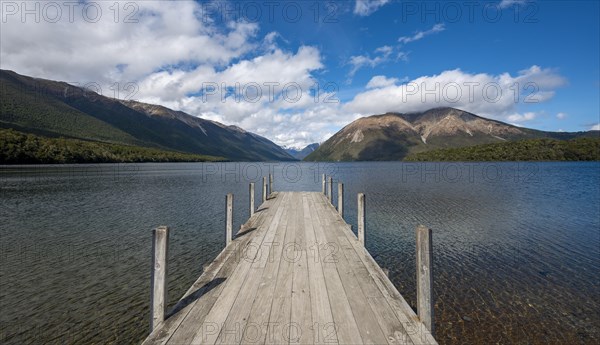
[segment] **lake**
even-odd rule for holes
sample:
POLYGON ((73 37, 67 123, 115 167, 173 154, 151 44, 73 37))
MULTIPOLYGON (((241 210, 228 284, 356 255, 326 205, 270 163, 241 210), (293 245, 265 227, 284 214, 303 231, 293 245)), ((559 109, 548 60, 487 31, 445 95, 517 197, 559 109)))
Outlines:
POLYGON ((390 270, 390 279, 414 309, 416 302, 415 259, 415 227, 421 223, 433 229, 435 311, 436 337, 440 344, 597 344, 600 340, 600 163, 406 163, 384 162, 380 163, 238 163, 130 164, 0 167, 0 344, 22 344, 139 343, 149 334, 151 230, 160 225, 171 226, 169 269, 169 301, 174 304, 224 246, 225 194, 235 194, 234 230, 248 218, 248 182, 256 182, 256 201, 260 200, 261 177, 273 170, 276 190, 320 191, 322 172, 345 184, 345 220, 356 229, 356 193, 365 192, 367 201, 367 248, 380 265, 390 270))

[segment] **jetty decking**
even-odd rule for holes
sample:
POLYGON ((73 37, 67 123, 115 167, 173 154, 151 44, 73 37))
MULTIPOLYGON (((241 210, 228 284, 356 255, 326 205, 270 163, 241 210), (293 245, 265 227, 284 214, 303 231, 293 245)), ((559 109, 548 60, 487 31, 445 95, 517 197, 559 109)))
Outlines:
POLYGON ((437 344, 431 333, 399 293, 325 195, 317 192, 275 192, 269 196, 215 260, 209 265, 165 320, 156 322, 155 328, 143 344, 403 344, 437 344))

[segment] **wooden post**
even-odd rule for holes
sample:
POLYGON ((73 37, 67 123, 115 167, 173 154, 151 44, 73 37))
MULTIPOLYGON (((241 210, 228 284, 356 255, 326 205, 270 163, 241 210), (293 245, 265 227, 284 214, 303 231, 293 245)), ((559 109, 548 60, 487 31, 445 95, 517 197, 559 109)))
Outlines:
POLYGON ((255 183, 251 182, 249 186, 249 204, 250 211, 249 213, 251 218, 254 215, 255 211, 255 183))
POLYGON ((270 196, 273 192, 273 174, 270 173, 269 176, 269 194, 270 196))
POLYGON ((263 177, 262 195, 262 202, 264 203, 267 199, 267 178, 265 177, 263 177))
POLYGON ((322 174, 322 193, 325 194, 326 194, 326 174, 322 174))
POLYGON ((328 199, 331 204, 332 202, 332 178, 333 177, 329 176, 328 181, 328 186, 327 190, 328 192, 328 199))
POLYGON ((357 201, 358 203, 358 221, 357 219, 358 227, 358 239, 364 247, 365 245, 365 197, 364 193, 358 193, 357 201))
POLYGON ((434 334, 434 326, 433 322, 434 316, 433 282, 432 259, 432 230, 424 226, 419 225, 416 230, 416 246, 417 282, 417 310, 419 319, 432 334, 434 334))
POLYGON ((168 241, 169 233, 169 228, 164 225, 153 230, 152 255, 151 288, 151 301, 150 312, 151 312, 150 327, 151 333, 158 325, 164 321, 165 317, 167 301, 167 290, 166 286, 167 276, 168 241))
POLYGON ((343 219, 343 183, 338 183, 338 212, 343 219))
POLYGON ((233 232, 233 194, 229 193, 226 197, 226 245, 228 245, 232 242, 233 232))

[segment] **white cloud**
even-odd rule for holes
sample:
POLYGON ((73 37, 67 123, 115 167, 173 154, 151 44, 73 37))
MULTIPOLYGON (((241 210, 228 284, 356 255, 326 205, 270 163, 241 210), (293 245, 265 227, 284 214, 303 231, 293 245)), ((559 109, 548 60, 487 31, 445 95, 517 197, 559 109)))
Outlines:
POLYGON ((152 72, 173 66, 205 64, 224 66, 255 48, 253 41, 258 31, 258 24, 239 22, 230 22, 217 27, 208 20, 203 20, 202 6, 197 2, 190 1, 168 2, 163 1, 121 2, 116 5, 114 1, 87 3, 100 6, 102 15, 95 23, 86 21, 82 11, 86 3, 82 2, 75 6, 73 18, 69 14, 69 7, 62 8, 62 13, 55 24, 44 19, 36 23, 34 16, 26 17, 25 21, 21 21, 21 15, 7 15, 0 32, 2 47, 0 54, 0 67, 39 77, 85 83, 89 82, 106 83, 117 81, 134 82, 152 72), (129 23, 125 19, 131 13, 135 14, 131 19, 138 21, 129 23), (119 17, 112 9, 120 5, 119 17), (125 7, 134 3, 137 8, 125 7))
POLYGON ((560 120, 562 120, 566 118, 567 116, 567 114, 562 112, 558 112, 560 113, 557 113, 556 118, 560 120))
POLYGON ((376 49, 375 52, 376 56, 372 58, 368 55, 364 55, 352 56, 348 62, 352 67, 349 73, 349 77, 353 77, 359 69, 368 66, 372 68, 380 64, 389 60, 389 57, 393 50, 392 46, 383 46, 376 49))
POLYGON ((590 130, 593 130, 600 131, 600 123, 595 125, 594 124, 591 128, 590 126, 590 130))
POLYGON ((515 76, 505 73, 498 75, 492 75, 484 73, 475 74, 464 72, 459 69, 445 71, 436 75, 420 77, 399 85, 391 85, 381 88, 373 88, 358 94, 349 102, 344 105, 343 109, 351 113, 357 113, 365 115, 389 112, 409 112, 422 111, 436 107, 446 106, 459 108, 480 115, 506 121, 517 122, 529 121, 535 118, 535 114, 531 112, 521 114, 518 110, 520 106, 536 103, 541 103, 551 98, 557 88, 565 84, 566 80, 551 69, 543 69, 537 66, 521 71, 515 76), (535 85, 537 91, 531 95, 532 89, 526 86, 535 85))
POLYGON ((527 112, 523 114, 514 113, 516 114, 507 115, 506 120, 511 122, 512 123, 519 123, 523 122, 530 121, 536 118, 537 114, 534 112, 527 112))
POLYGON ((441 32, 445 30, 445 26, 442 22, 442 24, 438 24, 434 25, 431 29, 424 31, 418 31, 413 34, 415 35, 409 36, 404 36, 399 38, 398 40, 399 42, 404 44, 415 41, 419 40, 429 35, 436 33, 441 32))
POLYGON ((370 80, 366 86, 367 89, 379 88, 386 87, 394 85, 398 82, 399 78, 388 78, 384 76, 380 75, 379 76, 375 76, 370 80))
POLYGON ((388 3, 391 0, 355 0, 354 14, 361 16, 368 16, 376 11, 381 7, 388 3))
POLYGON ((503 0, 499 3, 498 7, 502 9, 510 7, 514 5, 521 5, 526 3, 528 1, 526 0, 503 0))
MULTIPOLYGON (((200 117, 238 126, 267 137, 281 145, 300 146, 326 139, 325 134, 334 132, 342 125, 354 119, 341 112, 333 94, 322 91, 316 100, 310 89, 315 83, 314 73, 324 68, 319 50, 308 46, 299 47, 295 52, 283 51, 277 45, 277 41, 284 40, 277 32, 270 32, 261 38, 257 37, 259 25, 242 22, 229 22, 218 26, 202 12, 202 6, 197 2, 167 2, 146 1, 138 3, 137 23, 115 22, 110 8, 114 3, 98 2, 104 15, 97 23, 90 23, 78 17, 71 23, 64 15, 58 23, 30 20, 22 24, 20 15, 8 16, 0 31, 0 67, 31 76, 78 83, 96 82, 103 85, 103 95, 112 96, 112 91, 107 88, 115 82, 136 82, 140 88, 134 99, 144 102, 159 104, 200 117), (251 97, 252 85, 258 85, 263 95, 258 101, 245 101, 243 96, 236 98, 245 87, 251 97), (224 82, 228 89, 203 97, 204 86, 206 82, 218 84, 219 89, 224 82), (287 100, 281 90, 286 84, 291 86, 287 100), (301 97, 295 99, 298 88, 302 91, 301 97), (272 86, 273 96, 271 101, 269 91, 272 86)), ((385 55, 388 49, 383 46, 376 54, 385 55)), ((127 2, 121 4, 121 11, 127 2)))

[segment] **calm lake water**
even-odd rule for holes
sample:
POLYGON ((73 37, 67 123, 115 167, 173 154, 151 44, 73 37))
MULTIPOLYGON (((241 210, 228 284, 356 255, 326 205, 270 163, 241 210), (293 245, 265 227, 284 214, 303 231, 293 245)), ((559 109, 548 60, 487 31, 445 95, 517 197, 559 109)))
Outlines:
POLYGON ((257 182, 256 200, 260 200, 260 179, 273 168, 276 190, 321 190, 320 173, 325 173, 346 184, 345 219, 356 228, 356 192, 367 193, 367 247, 381 266, 389 269, 391 280, 414 309, 416 300, 415 263, 415 226, 425 224, 434 230, 434 271, 436 339, 442 344, 598 344, 600 338, 600 164, 596 163, 432 163, 264 164, 260 163, 79 165, 34 167, 0 167, 0 344, 25 344, 140 343, 148 333, 150 273, 151 229, 162 224, 171 226, 169 294, 172 305, 202 272, 203 265, 210 262, 224 246, 225 193, 235 193, 235 229, 248 218, 248 182, 257 182))

